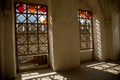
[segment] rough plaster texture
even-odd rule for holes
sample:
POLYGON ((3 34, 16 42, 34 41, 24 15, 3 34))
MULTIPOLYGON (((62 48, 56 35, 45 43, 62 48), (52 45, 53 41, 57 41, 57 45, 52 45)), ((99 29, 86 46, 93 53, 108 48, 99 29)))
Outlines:
POLYGON ((113 53, 115 54, 111 54, 110 57, 111 59, 115 60, 120 58, 120 50, 119 52, 120 48, 119 35, 120 35, 119 32, 120 25, 119 24, 120 20, 119 22, 119 14, 115 12, 113 12, 112 17, 112 24, 113 38, 113 53))
POLYGON ((92 61, 93 56, 92 58, 93 54, 93 52, 89 50, 90 51, 80 51, 80 61, 83 62, 92 61))
POLYGON ((94 40, 94 52, 89 51, 88 53, 88 51, 80 52, 80 56, 81 56, 80 58, 81 62, 88 61, 92 60, 92 58, 96 60, 105 60, 106 53, 105 49, 106 51, 105 39, 106 41, 105 36, 106 32, 104 31, 106 30, 103 23, 104 22, 103 18, 103 14, 101 8, 101 7, 98 2, 97 0, 88 0, 90 1, 86 0, 77 0, 79 1, 78 6, 79 4, 78 9, 86 10, 91 11, 92 11, 93 15, 93 32, 94 36, 93 34, 94 40), (92 54, 93 55, 95 56, 93 58, 92 54), (99 26, 99 30, 98 28, 99 26), (98 41, 99 39, 99 43, 98 41), (92 55, 90 55, 91 53, 92 55), (86 55, 87 54, 89 55, 86 55))
MULTIPOLYGON (((1 49, 0 53, 2 53, 0 59, 2 60, 0 60, 2 64, 1 67, 2 68, 1 71, 2 75, 2 79, 5 80, 14 79, 12 78, 16 77, 16 60, 15 45, 15 34, 14 30, 15 32, 14 28, 15 30, 14 23, 14 0, 6 1, 1 0, 3 1, 2 2, 1 4, 3 4, 2 7, 2 13, 0 12, 1 14, 0 15, 2 20, 0 20, 2 24, 0 24, 1 30, 0 28, 1 34, 1 38, 0 36, 1 40, 0 44, 2 51, 1 49)), ((24 2, 32 3, 32 0, 25 0, 24 2)), ((46 2, 46 0, 42 1, 42 4, 45 4, 46 2)), ((41 2, 39 1, 41 0, 36 0, 36 1, 35 3, 41 2)), ((24 1, 22 0, 16 0, 19 1, 24 1)))
POLYGON ((101 10, 103 15, 104 21, 104 27, 103 25, 105 32, 105 34, 103 34, 107 37, 103 40, 105 40, 106 46, 106 54, 105 52, 106 56, 106 59, 113 60, 115 60, 120 59, 120 58, 119 54, 120 56, 119 47, 120 47, 119 40, 119 35, 120 37, 119 31, 120 33, 119 28, 120 30, 119 23, 119 18, 120 20, 119 16, 120 17, 119 13, 120 9, 119 11, 120 4, 118 2, 120 1, 116 0, 112 1, 114 0, 107 0, 103 2, 104 1, 100 0, 99 1, 101 8, 101 10))
MULTIPOLYGON (((48 9, 49 27, 50 53, 50 63, 53 69, 53 70, 57 71, 62 70, 73 68, 80 66, 80 62, 88 61, 91 60, 92 55, 89 54, 89 52, 80 52, 79 49, 79 28, 77 18, 77 9, 82 9, 89 10, 93 12, 93 17, 94 37, 94 46, 95 44, 94 51, 94 58, 95 60, 99 60, 101 61, 109 59, 113 60, 120 59, 119 44, 120 46, 120 31, 119 24, 120 26, 119 20, 120 22, 120 15, 118 11, 119 9, 113 6, 117 6, 115 4, 116 0, 115 0, 114 5, 111 6, 106 4, 110 4, 113 2, 106 2, 110 0, 103 1, 105 0, 75 0, 77 1, 69 0, 70 1, 62 0, 49 0, 47 3, 47 0, 35 0, 34 2, 31 0, 24 0, 25 1, 23 2, 33 3, 44 4, 48 5, 48 9), (101 34, 98 34, 96 30, 96 20, 100 21, 100 30, 101 34), (98 51, 100 51, 98 47, 99 45, 97 41, 98 36, 101 36, 101 52, 98 51)), ((13 13, 14 8, 13 4, 13 0, 11 0, 10 3, 4 3, 8 6, 4 6, 5 8, 4 12, 5 11, 7 13, 2 12, 2 15, 0 11, 0 34, 0 53, 1 53, 0 57, 2 65, 1 66, 1 70, 2 76, 8 79, 13 79, 16 75, 15 49, 14 26, 14 11, 13 13), (11 9, 9 6, 11 6, 12 5, 11 9)), ((17 0, 19 1, 23 1, 23 0, 17 0)))
POLYGON ((56 71, 68 69, 73 68, 80 66, 79 48, 79 43, 78 45, 79 39, 79 34, 78 36, 79 31, 77 18, 76 14, 77 16, 76 5, 76 1, 72 2, 74 1, 70 0, 69 2, 65 0, 62 1, 52 0, 51 5, 52 3, 52 19, 53 35, 53 39, 54 55, 54 70, 56 71))
MULTIPOLYGON (((1 52, 0 57, 0 65, 2 65, 2 27, 1 29, 2 25, 2 21, 1 23, 2 19, 2 14, 0 10, 0 54, 1 52)), ((1 70, 0 75, 2 75, 2 66, 0 66, 0 72, 1 70)))
POLYGON ((15 71, 16 73, 15 60, 15 51, 14 44, 15 46, 14 41, 14 37, 13 33, 14 29, 13 26, 14 28, 13 20, 14 22, 13 17, 15 15, 12 15, 13 8, 12 10, 13 7, 10 5, 13 5, 12 2, 11 0, 10 2, 6 3, 8 5, 12 7, 5 6, 5 8, 3 12, 4 12, 2 16, 3 16, 2 21, 2 23, 5 25, 2 25, 3 31, 2 31, 4 35, 2 38, 4 39, 2 39, 3 41, 3 49, 2 47, 3 51, 2 52, 3 56, 3 60, 2 60, 4 64, 2 64, 4 67, 3 66, 4 70, 3 68, 4 71, 5 79, 11 79, 16 75, 15 71))

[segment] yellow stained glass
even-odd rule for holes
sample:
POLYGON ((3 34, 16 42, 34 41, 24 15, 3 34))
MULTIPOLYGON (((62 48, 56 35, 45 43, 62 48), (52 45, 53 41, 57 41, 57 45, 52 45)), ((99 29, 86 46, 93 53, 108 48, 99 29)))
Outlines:
POLYGON ((45 20, 44 18, 42 21, 43 24, 46 24, 47 22, 46 18, 45 20))
POLYGON ((81 11, 80 14, 80 15, 83 19, 85 16, 84 11, 81 11))
POLYGON ((29 5, 28 9, 29 11, 29 12, 33 13, 37 10, 36 9, 34 5, 29 5))

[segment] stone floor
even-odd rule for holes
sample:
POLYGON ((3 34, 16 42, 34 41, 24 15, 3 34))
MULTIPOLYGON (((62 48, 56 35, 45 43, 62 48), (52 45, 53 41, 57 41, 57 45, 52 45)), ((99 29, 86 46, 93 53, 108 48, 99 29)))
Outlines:
POLYGON ((55 72, 51 69, 40 70, 32 71, 25 72, 21 73, 19 73, 17 78, 14 80, 120 80, 120 61, 109 61, 107 62, 93 62, 81 63, 81 67, 69 70, 57 72, 55 72))

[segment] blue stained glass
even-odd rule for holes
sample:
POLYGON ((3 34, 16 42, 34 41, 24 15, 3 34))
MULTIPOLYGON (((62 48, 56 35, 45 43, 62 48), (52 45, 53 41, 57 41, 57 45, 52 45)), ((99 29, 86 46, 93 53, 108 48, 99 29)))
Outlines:
POLYGON ((80 19, 81 24, 84 25, 85 23, 85 19, 80 19))
POLYGON ((45 27, 46 26, 42 25, 42 31, 45 31, 45 27))
POLYGON ((91 26, 91 20, 87 20, 87 25, 90 26, 91 26))
POLYGON ((30 15, 28 19, 28 23, 34 23, 35 22, 36 23, 37 22, 36 15, 30 15))
POLYGON ((25 23, 26 21, 25 15, 26 17, 25 13, 24 15, 20 14, 22 15, 17 14, 18 18, 17 16, 17 23, 25 23))
POLYGON ((46 20, 46 16, 45 15, 43 16, 39 15, 38 17, 38 21, 39 23, 43 23, 44 25, 44 20, 46 20))

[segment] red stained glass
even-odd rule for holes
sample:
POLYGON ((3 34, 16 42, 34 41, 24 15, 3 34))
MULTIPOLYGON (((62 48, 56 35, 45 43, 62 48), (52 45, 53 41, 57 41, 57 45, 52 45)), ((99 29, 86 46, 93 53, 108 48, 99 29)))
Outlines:
POLYGON ((86 16, 89 20, 91 18, 91 14, 87 12, 86 16))
POLYGON ((44 12, 42 13, 46 12, 46 9, 42 7, 41 7, 38 9, 40 12, 44 12))
POLYGON ((80 11, 80 15, 83 19, 85 16, 84 11, 82 11, 81 13, 80 11))
POLYGON ((19 5, 17 8, 17 10, 21 13, 25 12, 23 11, 25 10, 23 5, 19 5))
POLYGON ((34 13, 36 10, 35 6, 33 5, 29 5, 28 10, 32 13, 34 13))

